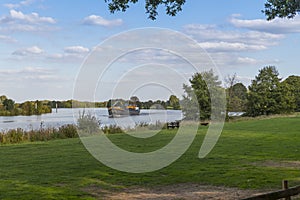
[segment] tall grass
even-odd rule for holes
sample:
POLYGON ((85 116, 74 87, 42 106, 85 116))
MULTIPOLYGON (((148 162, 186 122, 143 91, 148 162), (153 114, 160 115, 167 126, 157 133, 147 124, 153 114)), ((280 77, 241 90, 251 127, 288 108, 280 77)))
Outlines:
POLYGON ((75 125, 67 124, 69 125, 64 125, 58 128, 41 128, 37 130, 31 130, 27 131, 20 128, 14 129, 12 129, 5 131, 0 132, 0 144, 13 144, 25 142, 44 141, 46 141, 56 139, 74 138, 78 137, 77 130, 76 126, 75 125))
POLYGON ((42 122, 39 129, 26 130, 19 128, 1 131, 0 132, 0 144, 13 144, 25 142, 46 141, 57 139, 74 138, 81 136, 86 136, 95 134, 100 133, 109 134, 124 133, 130 131, 158 130, 166 129, 166 124, 158 121, 154 124, 150 124, 145 122, 136 123, 134 128, 123 128, 117 125, 101 125, 101 122, 94 116, 88 113, 82 112, 84 113, 80 114, 76 125, 70 124, 59 127, 58 128, 52 127, 45 128, 42 122))

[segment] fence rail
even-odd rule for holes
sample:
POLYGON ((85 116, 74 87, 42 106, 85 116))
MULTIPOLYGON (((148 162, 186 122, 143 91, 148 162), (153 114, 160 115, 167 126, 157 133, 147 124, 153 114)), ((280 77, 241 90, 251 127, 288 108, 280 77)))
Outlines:
POLYGON ((290 200, 291 198, 289 197, 294 196, 300 194, 300 186, 299 186, 288 188, 288 181, 284 180, 282 183, 282 188, 284 189, 277 191, 268 193, 255 196, 248 198, 242 199, 245 200, 273 200, 285 198, 286 200, 290 200))

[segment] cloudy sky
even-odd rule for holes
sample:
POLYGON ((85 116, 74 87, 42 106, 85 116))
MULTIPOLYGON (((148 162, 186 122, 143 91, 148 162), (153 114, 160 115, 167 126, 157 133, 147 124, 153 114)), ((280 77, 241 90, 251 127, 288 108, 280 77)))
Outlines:
MULTIPOLYGON (((0 94, 4 94, 18 102, 27 100, 46 99, 66 100, 72 99, 76 78, 89 55, 93 53, 98 45, 112 36, 122 32, 138 28, 155 27, 171 29, 179 32, 196 41, 200 47, 206 51, 216 65, 219 71, 220 78, 236 73, 240 81, 247 85, 257 74, 259 69, 267 65, 275 65, 283 79, 291 75, 300 75, 299 61, 300 27, 300 17, 291 20, 279 19, 268 22, 262 12, 264 2, 258 0, 198 1, 188 0, 179 14, 175 17, 166 16, 163 10, 159 9, 159 15, 156 21, 149 20, 145 13, 143 1, 129 8, 127 12, 111 14, 103 0, 80 1, 58 0, 2 0, 0 7, 0 94)), ((144 62, 137 62, 141 67, 136 70, 136 74, 143 74, 148 77, 154 76, 158 79, 164 79, 162 75, 165 71, 160 71, 159 64, 153 65, 153 58, 157 63, 162 60, 161 66, 174 62, 174 58, 164 52, 148 52, 144 50, 120 59, 120 65, 116 64, 106 72, 104 79, 114 85, 116 70, 127 60, 125 67, 130 64, 128 60, 135 61, 143 58, 144 62), (156 71, 156 75, 147 70, 156 71)), ((180 95, 180 91, 174 91, 166 87, 160 92, 161 84, 155 84, 151 87, 145 83, 144 88, 134 88, 132 94, 138 94, 143 95, 142 90, 150 91, 151 95, 142 97, 143 101, 149 98, 167 98, 160 93, 180 95)), ((104 91, 110 87, 98 83, 97 89, 101 95, 95 95, 97 100, 105 100, 110 97, 104 91)), ((134 79, 134 75, 126 73, 122 78, 134 79)), ((185 70, 183 63, 176 65, 185 70)), ((99 55, 105 55, 104 51, 100 51, 99 55)), ((173 78, 177 80, 181 78, 173 78)))

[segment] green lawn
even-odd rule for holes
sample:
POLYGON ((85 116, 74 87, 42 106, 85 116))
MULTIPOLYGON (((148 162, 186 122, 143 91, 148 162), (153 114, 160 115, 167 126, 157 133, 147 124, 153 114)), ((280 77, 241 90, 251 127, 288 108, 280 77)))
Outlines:
MULTIPOLYGON (((193 183, 255 189, 279 189, 282 179, 290 180, 290 185, 300 185, 300 116, 268 119, 252 120, 227 123, 216 146, 210 154, 204 159, 198 159, 198 153, 207 127, 200 127, 199 132, 191 147, 181 158, 169 166, 156 172, 141 174, 133 174, 116 171, 103 165, 93 158, 85 149, 79 139, 69 139, 13 145, 6 145, 0 146, 0 199, 94 199, 92 195, 87 188, 92 187, 98 187, 104 190, 118 190, 130 186, 137 186, 148 187, 188 182, 193 183)), ((138 152, 152 151, 167 144, 176 134, 176 130, 163 130, 161 133, 149 139, 139 139, 120 134, 110 135, 110 139, 123 148, 138 152)))

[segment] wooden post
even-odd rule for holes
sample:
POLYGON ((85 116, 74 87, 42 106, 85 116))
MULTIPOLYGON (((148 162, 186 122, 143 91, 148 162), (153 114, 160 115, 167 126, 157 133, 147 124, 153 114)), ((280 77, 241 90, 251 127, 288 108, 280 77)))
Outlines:
MULTIPOLYGON (((287 180, 283 180, 282 183, 282 188, 283 190, 287 190, 288 188, 288 181, 287 180)), ((286 197, 285 200, 291 200, 291 197, 286 197)))

